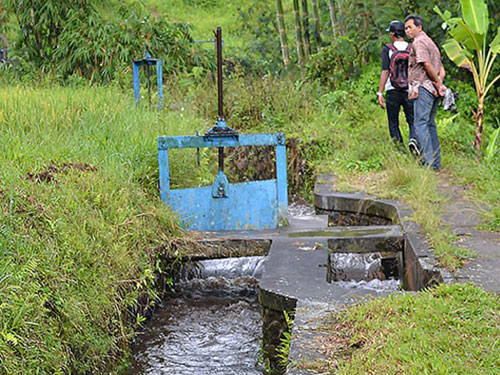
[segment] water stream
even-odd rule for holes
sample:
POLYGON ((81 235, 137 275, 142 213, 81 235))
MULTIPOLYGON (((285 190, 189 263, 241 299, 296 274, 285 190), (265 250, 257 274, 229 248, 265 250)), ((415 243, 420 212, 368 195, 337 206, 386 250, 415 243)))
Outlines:
POLYGON ((223 375, 228 374, 250 375, 263 374, 258 360, 261 344, 262 324, 259 305, 257 300, 258 284, 257 278, 261 273, 263 257, 246 257, 197 262, 187 273, 187 278, 177 284, 175 294, 165 302, 141 333, 133 352, 133 363, 126 375, 188 374, 192 375, 203 374, 223 375))
POLYGON ((378 291, 388 291, 397 290, 401 284, 400 280, 397 278, 398 266, 396 258, 383 258, 382 253, 334 253, 330 255, 330 281, 338 286, 349 288, 364 289, 378 291))
MULTIPOLYGON (((145 324, 133 348, 133 357, 131 367, 122 375, 158 375, 162 374, 191 375, 261 375, 264 370, 259 360, 259 355, 262 345, 262 326, 261 309, 257 300, 259 280, 261 276, 264 257, 242 257, 200 261, 185 268, 183 279, 176 284, 175 291, 157 310, 153 318, 145 324)), ((379 291, 398 289, 400 282, 389 275, 383 265, 383 260, 380 254, 335 254, 331 259, 329 278, 331 282, 343 287, 368 289, 379 291)), ((291 204, 291 214, 295 216, 314 216, 314 209, 303 204, 291 204)))

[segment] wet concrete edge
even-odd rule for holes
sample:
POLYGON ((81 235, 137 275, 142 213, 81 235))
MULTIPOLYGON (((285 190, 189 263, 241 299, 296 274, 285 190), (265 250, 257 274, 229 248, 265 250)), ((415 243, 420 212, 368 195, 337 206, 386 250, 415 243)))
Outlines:
POLYGON ((327 175, 317 177, 314 193, 314 206, 322 212, 328 211, 334 212, 339 211, 372 216, 390 220, 394 224, 399 223, 402 227, 405 239, 404 255, 405 269, 404 288, 411 291, 418 291, 438 283, 453 283, 457 281, 453 275, 445 269, 437 266, 438 262, 432 252, 419 224, 411 221, 412 211, 408 206, 395 200, 377 199, 363 192, 349 193, 334 190, 334 177, 327 175))

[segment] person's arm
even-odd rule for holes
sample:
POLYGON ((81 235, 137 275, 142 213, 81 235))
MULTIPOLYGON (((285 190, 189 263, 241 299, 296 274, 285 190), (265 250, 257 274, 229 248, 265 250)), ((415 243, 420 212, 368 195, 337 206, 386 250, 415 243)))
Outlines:
POLYGON ((439 71, 438 76, 441 80, 442 81, 444 81, 444 79, 446 75, 446 73, 443 65, 441 65, 441 67, 439 71))
POLYGON ((423 67, 427 74, 429 78, 433 83, 438 93, 438 94, 442 96, 444 94, 444 90, 446 90, 445 86, 443 85, 442 78, 444 78, 444 68, 440 68, 439 72, 437 73, 429 61, 425 61, 423 64, 423 67), (441 78, 438 73, 443 73, 443 77, 441 78))
POLYGON ((384 109, 386 108, 383 95, 384 88, 386 83, 389 76, 389 70, 382 70, 380 77, 380 81, 378 90, 377 94, 378 98, 378 102, 380 106, 384 109))
POLYGON ((384 45, 381 52, 381 56, 382 68, 380 77, 379 86, 377 93, 378 98, 378 102, 381 108, 385 109, 386 107, 384 100, 383 94, 386 83, 390 73, 389 72, 390 61, 389 56, 389 47, 386 45, 384 45))

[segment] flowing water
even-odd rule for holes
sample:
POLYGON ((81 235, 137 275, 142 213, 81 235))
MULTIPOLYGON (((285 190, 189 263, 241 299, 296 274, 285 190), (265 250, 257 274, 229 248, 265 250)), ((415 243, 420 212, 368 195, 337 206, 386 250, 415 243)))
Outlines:
POLYGON ((264 257, 247 257, 202 261, 198 262, 187 272, 188 278, 177 284, 175 294, 165 301, 165 305, 156 312, 139 337, 134 349, 133 363, 127 375, 191 374, 240 375, 262 374, 262 369, 258 363, 262 324, 257 298, 258 282, 264 257))
POLYGON ((397 260, 394 258, 383 258, 380 253, 368 253, 364 254, 354 253, 334 253, 330 255, 330 279, 336 285, 349 288, 356 288, 373 290, 378 291, 389 291, 399 289, 401 284, 397 277, 397 260))
POLYGON ((289 215, 295 217, 307 217, 315 215, 315 208, 309 204, 304 200, 296 198, 296 200, 291 202, 288 208, 289 215))

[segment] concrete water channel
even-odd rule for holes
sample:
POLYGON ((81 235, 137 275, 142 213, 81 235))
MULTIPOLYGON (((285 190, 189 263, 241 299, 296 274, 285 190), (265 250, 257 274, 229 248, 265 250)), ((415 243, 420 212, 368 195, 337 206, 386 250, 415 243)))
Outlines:
POLYGON ((208 250, 206 258, 218 258, 254 256, 240 260, 226 259, 223 264, 207 263, 201 265, 202 272, 185 279, 178 295, 166 303, 165 309, 158 312, 137 347, 134 370, 128 374, 261 374, 265 367, 273 373, 302 374, 309 372, 301 365, 325 356, 315 349, 316 326, 323 317, 346 306, 371 298, 407 291, 417 291, 436 283, 454 281, 450 274, 437 267, 418 226, 409 220, 411 212, 394 201, 376 200, 364 194, 348 194, 334 191, 332 180, 326 175, 317 180, 315 191, 315 215, 289 216, 289 225, 273 230, 245 231, 203 232, 201 242, 208 250), (287 328, 286 313, 294 318, 288 368, 283 368, 277 360, 276 349, 287 328), (180 340, 188 345, 179 349, 180 340), (207 330, 207 326, 213 326, 213 331, 207 330))

